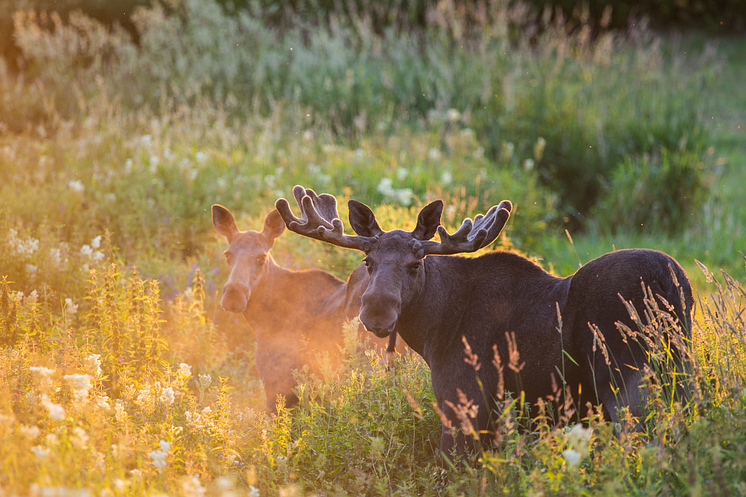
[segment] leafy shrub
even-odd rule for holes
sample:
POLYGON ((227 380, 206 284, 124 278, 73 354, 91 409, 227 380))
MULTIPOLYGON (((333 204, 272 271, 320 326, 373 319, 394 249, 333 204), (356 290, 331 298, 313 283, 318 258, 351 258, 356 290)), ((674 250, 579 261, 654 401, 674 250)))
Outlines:
POLYGON ((639 159, 626 158, 613 172, 607 187, 607 192, 595 212, 593 218, 600 227, 615 231, 664 231, 670 233, 677 232, 701 206, 705 193, 703 163, 696 154, 684 151, 669 152, 665 147, 659 154, 646 155, 639 159))
MULTIPOLYGON (((719 64, 709 48, 684 72, 680 56, 664 58, 664 45, 641 24, 624 35, 608 31, 594 41, 588 21, 576 28, 562 18, 542 18, 540 34, 528 33, 515 39, 510 27, 530 17, 525 5, 490 2, 480 24, 469 23, 466 12, 445 7, 433 10, 421 39, 397 32, 375 33, 366 22, 343 24, 331 22, 327 31, 299 21, 281 32, 262 25, 262 10, 239 10, 230 16, 217 3, 183 0, 170 13, 158 6, 138 9, 133 18, 139 34, 138 47, 122 30, 109 30, 81 14, 72 15, 68 26, 52 15, 56 29, 48 30, 43 20, 31 14, 18 14, 18 43, 50 97, 65 114, 86 111, 84 102, 103 97, 132 109, 147 104, 159 114, 167 108, 195 107, 205 100, 220 102, 225 125, 248 114, 269 116, 285 104, 306 115, 296 126, 301 132, 320 128, 351 145, 371 133, 399 136, 407 130, 432 133, 439 138, 427 145, 433 156, 450 152, 449 138, 469 129, 485 157, 495 162, 513 161, 520 167, 532 163, 543 185, 557 195, 562 217, 572 216, 580 226, 604 193, 602 187, 618 163, 663 148, 674 150, 681 142, 693 153, 710 144, 698 116, 719 64), (72 98, 71 86, 84 98, 72 98), (544 143, 539 155, 535 149, 540 140, 544 143)), ((370 183, 363 172, 356 188, 374 196, 378 182, 370 183)), ((284 170, 282 157, 271 157, 284 170)))

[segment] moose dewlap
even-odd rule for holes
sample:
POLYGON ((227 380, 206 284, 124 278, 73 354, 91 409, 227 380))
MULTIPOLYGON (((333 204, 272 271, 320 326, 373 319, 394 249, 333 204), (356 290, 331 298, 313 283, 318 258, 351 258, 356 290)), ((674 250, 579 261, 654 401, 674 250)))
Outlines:
MULTIPOLYGON (((554 393, 557 384, 565 382, 577 406, 602 404, 613 421, 617 423, 617 408, 628 407, 634 416, 641 416, 644 391, 640 383, 646 367, 657 368, 650 361, 650 349, 658 343, 667 343, 669 368, 682 373, 685 369, 684 358, 690 337, 692 293, 687 276, 675 260, 662 252, 644 249, 619 250, 597 258, 566 278, 557 278, 521 256, 496 250, 471 259, 452 255, 477 251, 495 241, 508 219, 513 205, 506 200, 473 220, 467 218, 456 232, 450 235, 439 223, 444 203, 435 200, 420 211, 414 231, 382 231, 369 207, 354 200, 349 201, 349 221, 356 235, 345 235, 334 197, 296 186, 293 193, 301 210, 301 218, 294 217, 286 199, 278 199, 276 207, 290 231, 332 244, 363 251, 370 280, 361 300, 360 317, 366 328, 378 336, 397 334, 428 363, 438 408, 447 416, 446 424, 461 425, 455 408, 464 397, 477 405, 476 432, 488 433, 501 384, 506 391, 524 392, 526 401, 532 404, 554 393), (643 333, 646 310, 652 307, 667 311, 670 325, 653 338, 643 333), (509 352, 517 350, 524 365, 519 375, 491 366, 495 345, 502 365, 510 364, 509 352), (464 342, 482 364, 479 374, 485 393, 479 387, 473 365, 464 360, 464 342), (437 230, 441 242, 431 241, 437 230)), ((463 453, 473 440, 461 431, 455 435, 444 425, 440 445, 443 454, 463 453)), ((675 389, 680 397, 686 397, 686 388, 680 384, 675 389)))

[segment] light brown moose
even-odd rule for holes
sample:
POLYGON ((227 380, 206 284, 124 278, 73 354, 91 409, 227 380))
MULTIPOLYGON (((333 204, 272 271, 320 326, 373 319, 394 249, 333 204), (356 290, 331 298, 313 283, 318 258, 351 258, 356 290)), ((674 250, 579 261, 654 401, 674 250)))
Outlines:
MULTIPOLYGON (((293 406, 299 401, 293 390, 296 384, 292 371, 308 365, 312 372, 318 372, 320 356, 325 353, 332 359, 338 359, 343 341, 342 327, 345 321, 358 315, 361 296, 367 285, 369 275, 362 265, 353 271, 346 282, 329 273, 316 269, 294 271, 278 266, 270 254, 275 239, 282 234, 285 224, 275 209, 266 216, 262 232, 250 230, 242 232, 238 229, 233 214, 225 207, 215 204, 212 208, 212 221, 217 232, 226 238, 230 246, 224 253, 229 269, 229 276, 223 288, 221 305, 226 311, 243 314, 257 337, 256 366, 264 385, 268 410, 275 413, 277 396, 281 394, 286 397, 286 405, 293 406)), ((376 345, 382 349, 389 341, 378 338, 376 345)))
MULTIPOLYGON (((617 408, 626 407, 638 418, 643 412, 642 371, 650 362, 645 339, 630 332, 637 328, 629 313, 632 308, 640 316, 645 316, 646 301, 657 300, 677 317, 680 324, 667 331, 669 342, 684 344, 690 336, 692 293, 688 279, 676 260, 661 252, 643 249, 618 250, 589 262, 570 277, 556 278, 525 258, 508 252, 494 251, 471 259, 450 254, 474 252, 493 243, 507 222, 513 205, 505 200, 473 220, 467 219, 452 236, 440 224, 443 202, 435 201, 420 210, 414 231, 382 231, 369 207, 354 200, 349 201, 349 221, 357 236, 345 235, 342 222, 338 217, 335 197, 295 186, 294 194, 301 209, 301 218, 294 217, 286 199, 278 199, 275 206, 291 231, 335 245, 363 251, 370 279, 361 301, 360 319, 366 328, 381 338, 396 333, 427 362, 438 407, 447 417, 446 425, 461 425, 456 409, 464 395, 478 408, 474 426, 476 433, 488 434, 501 383, 507 391, 522 393, 531 405, 555 392, 554 382, 564 381, 577 406, 602 403, 614 423, 618 420, 617 408), (489 365, 495 346, 502 364, 510 363, 509 347, 516 347, 525 365, 518 376, 489 365), (480 388, 473 366, 464 361, 464 338, 483 365, 479 372, 480 388), (558 312, 564 320, 559 334, 558 312), (441 241, 431 241, 437 230, 441 241), (514 342, 509 344, 509 333, 514 333, 514 342)), ((461 431, 454 437, 451 429, 444 425, 439 448, 447 457, 454 448, 461 455, 475 442, 471 435, 461 431)), ((677 371, 684 371, 683 351, 671 346, 672 361, 677 371)), ((677 385, 681 398, 685 397, 686 387, 677 385)))

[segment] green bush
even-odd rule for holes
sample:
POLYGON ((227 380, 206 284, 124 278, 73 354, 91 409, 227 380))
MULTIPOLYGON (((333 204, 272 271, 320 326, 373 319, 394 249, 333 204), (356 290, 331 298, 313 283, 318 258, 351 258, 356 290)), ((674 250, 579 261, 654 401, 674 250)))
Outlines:
POLYGON ((681 230, 682 226, 701 207, 705 191, 703 180, 704 172, 704 163, 700 161, 698 155, 690 152, 682 151, 670 152, 665 148, 656 154, 647 154, 638 159, 627 158, 615 168, 607 185, 607 191, 602 202, 596 208, 593 218, 602 230, 637 232, 654 232, 663 231, 670 234, 681 230))
MULTIPOLYGON (((590 23, 576 28, 560 19, 544 18, 540 34, 515 36, 511 27, 531 18, 526 5, 489 2, 481 24, 470 23, 466 12, 445 7, 431 11, 429 26, 417 38, 390 30, 379 36, 362 17, 357 23, 332 23, 322 30, 301 20, 284 30, 273 30, 262 23, 263 11, 238 10, 230 16, 217 3, 183 0, 168 11, 161 7, 139 8, 132 17, 140 37, 137 46, 123 29, 108 29, 81 14, 70 15, 69 24, 52 15, 51 21, 29 14, 18 14, 17 42, 52 106, 45 109, 49 123, 58 126, 57 111, 63 117, 88 113, 86 102, 103 97, 132 110, 147 105, 157 113, 200 106, 203 101, 220 102, 224 127, 249 115, 267 116, 287 105, 306 117, 295 126, 302 132, 325 133, 354 147, 364 136, 379 133, 389 136, 427 132, 438 139, 426 145, 432 156, 451 153, 453 136, 459 132, 474 134, 473 154, 480 148, 487 159, 535 170, 542 184, 558 196, 560 218, 569 217, 580 227, 603 194, 602 188, 618 162, 663 148, 673 150, 684 142, 686 150, 698 152, 707 145, 708 136, 698 117, 719 65, 711 50, 682 67, 682 57, 665 58, 667 47, 642 25, 625 33, 606 32, 594 41, 590 23)), ((379 180, 359 170, 354 189, 375 199, 379 180)), ((421 196, 432 169, 414 164, 408 181, 421 185, 410 189, 421 196)))

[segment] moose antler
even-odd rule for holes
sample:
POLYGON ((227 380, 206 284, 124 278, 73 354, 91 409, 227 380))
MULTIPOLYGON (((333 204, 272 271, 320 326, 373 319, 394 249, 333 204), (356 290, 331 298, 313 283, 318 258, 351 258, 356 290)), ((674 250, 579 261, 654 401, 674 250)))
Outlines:
POLYGON ((424 251, 424 255, 433 254, 445 255, 452 254, 474 252, 492 243, 500 233, 508 220, 512 207, 511 201, 504 200, 498 205, 494 206, 484 215, 478 214, 473 221, 469 218, 465 219, 459 229, 451 236, 443 226, 438 226, 438 232, 440 236, 441 242, 427 241, 419 241, 419 247, 424 251))
POLYGON ((334 196, 327 194, 317 195, 313 190, 297 185, 292 190, 301 211, 301 219, 294 216, 286 199, 281 198, 276 201, 275 206, 285 222, 288 229, 296 233, 342 247, 366 251, 375 239, 374 237, 353 236, 345 235, 343 224, 337 212, 337 202, 334 196))

